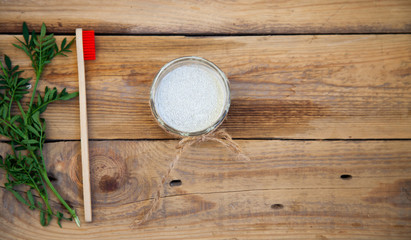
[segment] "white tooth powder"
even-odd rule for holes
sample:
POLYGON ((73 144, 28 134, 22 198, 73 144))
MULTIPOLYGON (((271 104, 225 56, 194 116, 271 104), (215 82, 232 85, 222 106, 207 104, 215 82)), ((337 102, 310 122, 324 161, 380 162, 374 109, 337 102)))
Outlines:
POLYGON ((202 131, 211 127, 216 123, 225 111, 226 103, 227 99, 226 86, 218 72, 205 65, 193 63, 179 66, 168 72, 158 83, 154 98, 154 104, 156 112, 165 124, 181 132, 186 132, 190 133, 195 132, 202 131))

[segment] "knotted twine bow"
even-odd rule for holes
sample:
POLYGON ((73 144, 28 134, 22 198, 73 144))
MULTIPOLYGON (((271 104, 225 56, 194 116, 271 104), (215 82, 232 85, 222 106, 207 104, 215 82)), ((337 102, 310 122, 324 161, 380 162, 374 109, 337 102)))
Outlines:
POLYGON ((203 135, 194 137, 185 137, 180 140, 176 147, 177 151, 176 156, 170 164, 168 169, 157 188, 154 198, 149 209, 141 220, 136 220, 134 225, 140 225, 146 222, 152 214, 158 207, 161 194, 163 192, 165 183, 172 171, 176 166, 181 156, 186 149, 194 144, 203 142, 212 141, 217 142, 221 144, 236 154, 236 160, 243 161, 250 161, 250 158, 244 154, 238 144, 233 141, 231 136, 223 129, 203 135))

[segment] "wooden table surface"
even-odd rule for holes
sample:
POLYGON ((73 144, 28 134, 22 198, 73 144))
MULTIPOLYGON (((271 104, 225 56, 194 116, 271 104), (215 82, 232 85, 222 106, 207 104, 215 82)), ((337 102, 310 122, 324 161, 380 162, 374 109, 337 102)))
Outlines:
MULTIPOLYGON (((48 141, 45 151, 49 172, 54 178, 54 185, 78 212, 83 223, 81 229, 71 222, 64 222, 62 230, 55 221, 49 227, 40 227, 38 214, 21 205, 3 186, 6 174, 0 170, 0 239, 411 239, 411 0, 394 0, 240 1, 146 1, 140 0, 90 1, 14 1, 0 0, 0 55, 7 54, 24 69, 30 69, 29 60, 13 46, 15 34, 20 35, 22 22, 27 21, 29 28, 38 29, 44 21, 50 31, 72 38, 76 27, 96 30, 97 60, 86 62, 93 208, 93 223, 84 223, 82 195, 78 99, 51 106, 44 116, 48 122, 48 141), (235 156, 219 144, 208 142, 195 145, 187 150, 168 181, 181 180, 181 186, 171 186, 167 183, 158 209, 145 225, 134 226, 152 201, 156 188, 176 152, 177 139, 164 132, 152 118, 148 101, 152 80, 162 66, 174 58, 191 55, 203 57, 215 63, 225 72, 231 82, 232 104, 228 117, 222 125, 252 160, 247 163, 235 161, 235 156)), ((56 58, 43 75, 40 89, 47 85, 74 91, 78 90, 76 57, 74 52, 67 58, 56 58)), ((0 145, 1 155, 9 150, 4 140, 0 145)))

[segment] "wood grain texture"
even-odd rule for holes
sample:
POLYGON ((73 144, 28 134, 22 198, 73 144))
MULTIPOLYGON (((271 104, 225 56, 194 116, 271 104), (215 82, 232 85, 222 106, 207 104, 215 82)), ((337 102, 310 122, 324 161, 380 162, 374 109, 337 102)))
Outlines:
MULTIPOLYGON (((87 62, 86 71, 88 99, 89 139, 150 139, 171 138, 154 122, 149 106, 149 92, 153 78, 164 64, 177 57, 193 55, 203 57, 217 64, 226 74, 231 82, 232 104, 227 119, 222 126, 235 138, 297 138, 302 139, 349 138, 411 138, 411 35, 328 35, 322 36, 276 36, 254 37, 166 37, 104 36, 96 37, 97 60, 87 62)), ((78 102, 74 100, 50 106, 45 116, 48 121, 47 138, 52 139, 79 139, 78 102)), ((61 88, 66 87, 71 91, 78 89, 75 54, 71 54, 69 58, 59 57, 45 71, 40 89, 47 85, 61 88)), ((28 58, 11 46, 14 36, 4 35, 0 37, 0 54, 7 54, 25 69, 29 67, 28 58)))
POLYGON ((35 1, 11 1, 1 0, 0 5, 0 32, 15 33, 21 32, 22 21, 27 21, 30 26, 39 27, 43 21, 49 26, 52 32, 68 33, 79 27, 86 29, 94 29, 97 33, 114 34, 238 34, 249 34, 332 33, 374 33, 411 32, 411 2, 407 0, 382 0, 378 1, 370 0, 321 0, 317 1, 303 0, 295 1, 291 0, 275 1, 240 0, 230 1, 171 1, 165 0, 149 1, 139 0, 135 1, 123 0, 114 1, 106 0, 98 0, 82 1, 78 0, 56 1, 39 0, 35 1))
MULTIPOLYGON (((180 163, 172 174, 172 179, 180 179, 183 185, 175 187, 166 186, 160 208, 144 226, 134 226, 133 221, 139 218, 147 207, 159 181, 175 151, 176 140, 165 141, 91 141, 90 150, 93 202, 93 223, 84 223, 80 229, 73 223, 65 222, 60 230, 54 221, 48 228, 40 228, 37 214, 18 203, 10 193, 0 187, 0 230, 3 239, 35 239, 39 236, 45 239, 248 239, 409 239, 411 232, 411 179, 409 174, 411 170, 411 151, 408 141, 265 141, 250 140, 237 142, 252 159, 250 163, 236 162, 233 155, 220 145, 213 143, 202 143, 189 148, 183 155, 180 163), (348 180, 340 179, 341 174, 348 174, 353 177, 348 180)), ((56 179, 54 183, 63 196, 74 206, 82 219, 80 143, 76 142, 48 143, 45 150, 49 173, 56 179)), ((8 146, 2 142, 0 152, 7 152, 8 146)), ((4 183, 4 174, 1 170, 0 180, 4 183)))

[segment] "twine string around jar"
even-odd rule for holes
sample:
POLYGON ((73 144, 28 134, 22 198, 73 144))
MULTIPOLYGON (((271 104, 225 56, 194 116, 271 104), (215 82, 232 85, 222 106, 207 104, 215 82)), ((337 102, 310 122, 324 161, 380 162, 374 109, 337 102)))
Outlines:
POLYGON ((136 220, 134 225, 139 225, 144 224, 157 209, 159 205, 161 194, 164 189, 164 185, 166 181, 169 177, 171 173, 176 167, 184 151, 189 147, 195 144, 203 142, 212 141, 219 143, 236 154, 236 160, 241 161, 250 161, 250 158, 246 155, 243 152, 238 144, 232 140, 232 137, 223 129, 218 130, 201 136, 185 137, 180 140, 176 147, 177 153, 174 159, 170 163, 168 169, 161 179, 161 181, 156 190, 154 198, 152 202, 148 211, 146 212, 141 220, 136 220))
POLYGON ((241 150, 238 144, 233 141, 231 136, 223 129, 217 130, 226 117, 231 103, 230 84, 228 79, 224 73, 213 63, 203 58, 192 56, 178 58, 171 61, 163 66, 154 79, 150 93, 150 106, 154 117, 160 127, 172 134, 183 137, 176 146, 177 151, 175 156, 171 161, 157 188, 154 193, 154 197, 147 210, 144 214, 141 220, 135 220, 132 225, 133 228, 146 222, 158 208, 160 204, 161 196, 164 192, 165 185, 172 172, 176 167, 182 155, 187 148, 198 143, 210 141, 217 142, 236 154, 236 160, 246 161, 250 160, 241 150))

